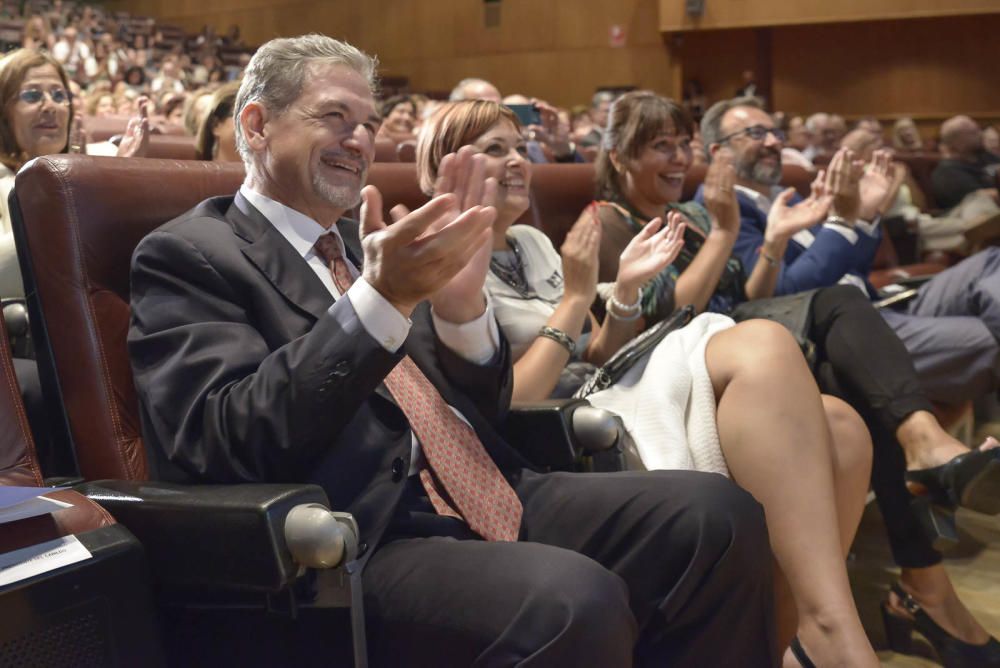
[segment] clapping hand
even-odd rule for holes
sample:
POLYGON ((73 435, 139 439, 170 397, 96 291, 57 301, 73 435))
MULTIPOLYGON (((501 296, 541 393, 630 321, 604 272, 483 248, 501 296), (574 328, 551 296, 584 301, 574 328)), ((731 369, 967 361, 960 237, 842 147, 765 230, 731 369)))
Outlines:
POLYGON ((564 282, 564 297, 579 299, 588 306, 595 300, 599 266, 599 254, 602 232, 601 224, 596 212, 596 205, 591 204, 583 212, 568 233, 560 249, 564 282))
POLYGON ((149 111, 149 99, 141 95, 137 100, 138 114, 129 120, 125 133, 118 146, 117 157, 145 157, 148 151, 150 130, 149 111))
POLYGON ((624 293, 632 295, 646 283, 675 260, 684 245, 683 233, 686 227, 683 215, 676 211, 668 212, 666 226, 662 226, 662 219, 658 217, 647 223, 630 242, 621 254, 616 282, 618 288, 624 293))
POLYGON ((860 197, 859 217, 866 221, 871 221, 879 215, 882 206, 892 187, 892 152, 886 148, 874 151, 867 170, 861 178, 859 183, 860 197))
POLYGON ((826 188, 832 197, 832 206, 834 213, 842 217, 851 225, 859 218, 861 210, 861 204, 859 183, 863 172, 863 163, 855 159, 855 154, 850 149, 842 148, 835 153, 828 167, 827 172, 826 188))
POLYGON ((777 196, 768 214, 765 240, 773 242, 785 242, 800 231, 814 226, 826 218, 829 212, 833 198, 826 188, 824 171, 821 169, 811 185, 811 193, 809 197, 796 205, 788 205, 795 192, 795 188, 787 188, 777 196))
POLYGON ((365 259, 363 274, 366 281, 407 317, 421 300, 430 299, 435 312, 445 320, 457 323, 467 322, 482 314, 485 304, 482 294, 492 243, 492 225, 496 216, 495 201, 497 185, 495 178, 485 178, 485 160, 470 147, 463 147, 458 153, 445 156, 439 168, 434 197, 425 205, 411 212, 404 205, 397 205, 390 212, 394 224, 388 225, 382 220, 382 196, 374 185, 362 189, 361 226, 360 230, 365 259))
POLYGON ((727 151, 719 151, 707 170, 703 194, 705 206, 711 217, 713 229, 731 234, 734 238, 738 235, 740 227, 740 219, 739 206, 734 188, 735 178, 735 170, 732 164, 731 154, 727 151))

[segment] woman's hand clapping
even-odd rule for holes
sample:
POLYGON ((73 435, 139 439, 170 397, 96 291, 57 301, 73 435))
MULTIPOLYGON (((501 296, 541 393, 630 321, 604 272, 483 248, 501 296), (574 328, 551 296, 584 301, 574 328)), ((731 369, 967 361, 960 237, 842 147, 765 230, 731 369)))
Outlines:
POLYGON ((656 218, 649 222, 630 242, 621 254, 616 282, 617 286, 622 292, 634 295, 642 286, 674 261, 683 247, 684 241, 683 234, 686 226, 683 215, 672 210, 667 217, 667 224, 663 227, 661 218, 656 218))
POLYGON ((599 253, 602 229, 594 204, 586 208, 570 230, 560 250, 564 280, 564 293, 567 298, 578 298, 588 305, 595 300, 599 265, 599 253))
POLYGON ((735 239, 739 232, 740 226, 739 206, 734 188, 735 178, 735 172, 730 154, 726 151, 720 151, 714 158, 706 173, 704 188, 704 200, 705 206, 711 217, 713 231, 720 231, 729 234, 735 239))
POLYGON ((146 96, 140 96, 137 101, 138 114, 130 119, 127 125, 126 131, 118 146, 117 157, 145 157, 148 151, 150 131, 149 110, 150 101, 146 96))

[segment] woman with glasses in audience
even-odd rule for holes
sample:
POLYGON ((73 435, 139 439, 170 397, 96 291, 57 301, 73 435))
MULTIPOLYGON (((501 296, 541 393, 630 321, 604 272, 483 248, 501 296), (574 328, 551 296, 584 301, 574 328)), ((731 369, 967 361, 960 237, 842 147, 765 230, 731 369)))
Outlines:
POLYGON ((212 96, 211 103, 198 131, 196 139, 196 151, 198 160, 226 162, 242 162, 236 147, 233 113, 234 104, 240 82, 231 82, 220 87, 212 96))
MULTIPOLYGON (((30 49, 19 49, 0 58, 0 101, 3 111, 0 115, 0 299, 24 298, 24 290, 17 258, 8 205, 8 197, 14 186, 15 174, 27 161, 40 156, 84 150, 85 142, 82 132, 72 132, 75 111, 68 78, 62 67, 49 55, 30 49)), ((41 460, 45 463, 47 452, 47 418, 34 361, 15 358, 14 364, 41 460)), ((147 144, 148 120, 133 118, 118 149, 118 155, 129 156, 143 153, 147 144)))
MULTIPOLYGON (((666 337, 617 383, 588 397, 592 403, 620 413, 647 468, 695 468, 731 476, 764 505, 776 561, 785 578, 778 578, 777 614, 784 647, 791 641, 803 665, 809 665, 803 647, 823 665, 877 666, 877 661, 860 625, 848 585, 844 559, 862 512, 869 468, 868 436, 853 410, 832 397, 821 398, 792 338, 780 327, 764 321, 735 325, 726 317, 708 314, 666 337)), ((480 100, 447 105, 426 124, 418 138, 417 163, 422 189, 432 192, 441 159, 467 145, 486 156, 487 170, 498 182, 497 212, 488 272, 484 247, 485 288, 514 358, 514 400, 535 400, 568 393, 583 380, 577 375, 582 362, 598 366, 638 332, 637 289, 676 255, 682 226, 655 221, 624 248, 605 323, 599 325, 589 310, 596 292, 601 227, 597 217, 581 219, 569 234, 560 256, 542 232, 514 223, 527 208, 531 171, 516 115, 498 104, 480 100)))
MULTIPOLYGON (((943 639, 934 643, 942 655, 951 657, 948 666, 1000 666, 1000 643, 990 637, 959 600, 906 489, 907 462, 924 462, 924 468, 911 472, 936 499, 964 500, 993 465, 994 456, 972 452, 940 427, 921 388, 907 351, 864 294, 851 285, 818 290, 811 302, 809 337, 815 345, 818 361, 830 368, 838 390, 864 418, 875 439, 873 484, 887 527, 894 556, 903 573, 883 609, 886 624, 902 637, 913 622, 925 636, 943 639)), ((764 245, 761 259, 749 272, 732 253, 741 222, 734 186, 735 172, 724 150, 715 155, 704 182, 705 207, 693 202, 678 204, 691 158, 690 141, 694 128, 686 112, 673 101, 643 90, 619 97, 611 109, 604 145, 597 161, 597 211, 603 227, 600 278, 612 281, 620 269, 619 254, 654 219, 665 216, 685 220, 684 247, 671 265, 647 285, 646 314, 654 318, 657 300, 679 305, 692 304, 699 311, 729 313, 749 298, 767 298, 773 291, 785 239, 825 219, 833 197, 822 172, 816 179, 809 199, 790 207, 791 188, 777 197, 768 220, 771 247, 764 245)), ((831 188, 843 196, 860 197, 856 179, 850 193, 843 185, 853 164, 843 151, 830 162, 831 188)), ((779 130, 762 126, 745 129, 746 141, 760 141, 779 130)), ((882 153, 870 168, 888 173, 888 157, 882 153)), ((992 449, 998 443, 990 437, 981 448, 992 449)), ((988 483, 977 490, 988 496, 988 483)))

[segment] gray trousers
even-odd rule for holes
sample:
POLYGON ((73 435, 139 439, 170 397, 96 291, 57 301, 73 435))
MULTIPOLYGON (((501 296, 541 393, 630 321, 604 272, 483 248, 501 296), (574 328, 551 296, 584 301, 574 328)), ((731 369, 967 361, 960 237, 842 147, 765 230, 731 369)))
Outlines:
POLYGON ((928 397, 935 401, 952 404, 975 398, 997 389, 1000 378, 1000 254, 1000 248, 988 248, 937 275, 921 288, 917 297, 909 303, 904 311, 881 310, 883 317, 895 331, 911 355, 922 385, 928 397))

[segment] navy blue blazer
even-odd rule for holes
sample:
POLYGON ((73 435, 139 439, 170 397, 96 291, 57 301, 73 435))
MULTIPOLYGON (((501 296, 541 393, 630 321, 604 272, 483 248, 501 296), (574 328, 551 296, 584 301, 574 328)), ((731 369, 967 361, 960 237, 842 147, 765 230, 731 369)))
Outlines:
MULTIPOLYGON (((807 247, 795 239, 790 240, 782 262, 774 296, 795 293, 815 288, 834 286, 844 275, 853 275, 860 279, 866 287, 871 298, 877 294, 867 279, 881 239, 881 227, 876 225, 873 236, 858 228, 858 242, 853 244, 838 232, 819 223, 810 230, 814 236, 813 242, 807 247)), ((748 276, 758 261, 768 218, 747 195, 737 191, 741 219, 740 230, 733 252, 742 262, 748 276)), ((704 204, 703 186, 696 192, 696 201, 704 204)), ((801 197, 794 195, 792 203, 801 202, 801 197)))

